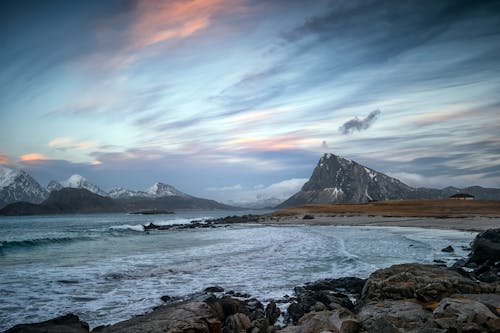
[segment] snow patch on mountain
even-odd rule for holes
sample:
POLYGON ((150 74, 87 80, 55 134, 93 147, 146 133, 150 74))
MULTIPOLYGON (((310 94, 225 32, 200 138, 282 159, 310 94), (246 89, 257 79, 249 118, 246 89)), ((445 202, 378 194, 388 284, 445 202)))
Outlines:
POLYGON ((3 166, 0 166, 0 208, 12 202, 23 201, 34 203, 38 203, 44 200, 48 196, 48 192, 34 179, 28 174, 22 170, 18 170, 3 166))
POLYGON ((78 174, 74 174, 67 179, 59 182, 51 181, 48 186, 48 190, 59 190, 66 187, 69 188, 80 188, 89 190, 89 191, 102 196, 108 196, 108 194, 96 185, 91 183, 84 177, 78 174), (56 185, 59 184, 60 186, 56 185))

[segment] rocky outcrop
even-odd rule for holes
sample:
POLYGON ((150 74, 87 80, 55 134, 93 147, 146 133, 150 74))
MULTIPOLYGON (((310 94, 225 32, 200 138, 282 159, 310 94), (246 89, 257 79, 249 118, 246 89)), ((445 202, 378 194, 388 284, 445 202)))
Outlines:
POLYGON ((478 283, 454 271, 431 265, 413 264, 401 264, 374 272, 367 281, 362 292, 362 301, 392 300, 416 299, 423 302, 438 301, 444 297, 457 293, 484 293, 495 292, 495 287, 488 284, 478 283))
MULTIPOLYGON (((326 279, 294 288, 295 296, 286 300, 292 300, 283 318, 288 326, 284 328, 277 326, 281 312, 275 301, 269 301, 266 307, 257 299, 230 291, 220 296, 224 291, 222 287, 212 286, 189 301, 179 302, 168 297, 164 298, 165 304, 144 315, 110 326, 95 328, 94 333, 137 333, 141 332, 158 333, 162 332, 177 333, 269 333, 273 332, 290 333, 319 333, 323 332, 350 333, 384 332, 391 333, 411 332, 418 333, 485 332, 500 332, 500 282, 485 283, 477 280, 474 274, 461 271, 459 265, 453 269, 437 266, 418 264, 401 264, 376 271, 366 280, 355 278, 326 279)), ((24 332, 32 333, 49 332, 88 333, 88 326, 72 314, 42 323, 16 326, 5 332, 11 333, 24 332)), ((470 261, 478 254, 474 251, 487 251, 496 261, 495 252, 497 242, 497 229, 480 235, 475 240, 468 264, 486 264, 492 260, 470 261)))
POLYGON ((77 315, 69 314, 64 316, 58 317, 44 322, 32 324, 23 324, 17 325, 4 332, 6 333, 74 333, 89 333, 89 328, 88 324, 80 320, 77 315))
POLYGON ((473 263, 479 265, 481 265, 488 261, 492 262, 496 262, 500 261, 500 229, 491 229, 486 231, 479 234, 474 240, 471 249, 472 251, 467 263, 473 263))

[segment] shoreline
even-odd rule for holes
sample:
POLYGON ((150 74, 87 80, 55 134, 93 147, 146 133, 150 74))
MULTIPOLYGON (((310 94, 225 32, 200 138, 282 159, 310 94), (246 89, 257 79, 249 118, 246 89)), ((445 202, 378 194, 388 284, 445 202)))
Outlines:
POLYGON ((293 295, 280 299, 269 299, 264 303, 248 294, 238 294, 216 286, 207 287, 203 292, 194 294, 188 299, 177 300, 163 295, 164 304, 154 308, 150 311, 110 325, 96 327, 90 330, 89 325, 74 314, 69 314, 42 322, 30 324, 20 324, 7 329, 4 333, 51 332, 80 333, 137 333, 147 331, 152 333, 169 332, 188 333, 275 332, 279 333, 332 332, 366 333, 371 332, 420 332, 423 327, 429 332, 453 332, 460 331, 483 332, 497 332, 500 328, 500 270, 495 264, 499 257, 500 228, 478 234, 472 244, 472 252, 466 257, 458 260, 450 268, 440 264, 434 265, 413 263, 399 264, 376 270, 366 279, 353 277, 327 278, 295 286, 293 295), (287 310, 279 306, 286 298, 287 310))
POLYGON ((446 230, 453 230, 475 232, 479 232, 494 228, 500 227, 500 217, 486 217, 482 216, 462 217, 448 217, 444 218, 430 217, 400 217, 390 216, 356 215, 352 214, 344 215, 314 214, 305 213, 305 214, 281 216, 270 214, 263 215, 257 224, 276 226, 283 225, 331 226, 373 227, 397 227, 426 228, 446 230), (314 218, 304 218, 305 215, 314 218))

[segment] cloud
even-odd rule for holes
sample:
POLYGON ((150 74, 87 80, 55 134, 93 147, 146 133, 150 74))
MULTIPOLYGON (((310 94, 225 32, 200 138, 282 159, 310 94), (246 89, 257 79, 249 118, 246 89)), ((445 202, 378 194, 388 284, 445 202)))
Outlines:
POLYGON ((360 119, 356 117, 344 123, 339 129, 340 132, 345 135, 349 134, 355 131, 355 130, 360 131, 368 129, 375 121, 381 112, 380 110, 375 110, 371 112, 370 111, 369 115, 362 119, 360 119))
POLYGON ((10 163, 10 161, 7 155, 3 153, 0 152, 0 164, 4 164, 6 165, 10 163))
POLYGON ((238 184, 230 186, 214 187, 209 187, 205 189, 208 191, 233 191, 242 190, 243 188, 241 184, 238 184))
POLYGON ((21 162, 30 162, 45 161, 49 160, 49 158, 41 154, 35 153, 29 153, 31 154, 26 154, 22 155, 19 157, 21 162))
POLYGON ((57 150, 60 151, 72 150, 73 149, 80 150, 91 149, 97 147, 97 143, 93 141, 80 141, 80 142, 70 138, 64 137, 59 137, 52 140, 48 143, 48 146, 57 150))
POLYGON ((216 187, 209 187, 204 190, 214 192, 219 192, 213 194, 219 199, 228 202, 249 203, 261 200, 274 198, 273 199, 285 200, 300 190, 303 185, 308 179, 306 178, 292 178, 268 185, 259 184, 253 186, 245 187, 240 184, 230 186, 216 187))
POLYGON ((239 0, 234 1, 218 0, 192 0, 188 1, 176 0, 172 1, 146 0, 139 0, 137 7, 137 20, 134 24, 132 30, 132 36, 133 42, 136 47, 143 47, 174 39, 186 38, 208 28, 213 22, 215 16, 222 12, 229 12, 240 7, 243 1, 239 0))

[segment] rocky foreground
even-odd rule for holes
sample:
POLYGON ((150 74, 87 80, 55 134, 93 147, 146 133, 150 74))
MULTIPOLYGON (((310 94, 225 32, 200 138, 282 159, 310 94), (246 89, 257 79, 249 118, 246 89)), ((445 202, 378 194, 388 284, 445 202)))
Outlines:
MULTIPOLYGON (((95 328, 92 332, 111 333, 167 332, 174 333, 197 333, 240 332, 261 333, 274 332, 293 333, 338 332, 344 333, 381 332, 393 333, 402 332, 500 332, 500 229, 491 229, 478 235, 472 245, 469 257, 459 261, 451 268, 433 265, 413 264, 403 264, 376 271, 366 280, 352 277, 322 280, 295 288, 295 295, 283 300, 270 300, 266 305, 248 295, 242 295, 224 291, 221 287, 212 287, 188 300, 179 301, 164 297, 166 304, 156 308, 151 312, 113 325, 95 328), (283 314, 278 305, 282 302, 291 303, 283 314)), ((17 332, 36 333, 42 332, 89 333, 89 327, 76 316, 71 314, 40 323, 18 325, 5 332, 12 333, 17 332)))

